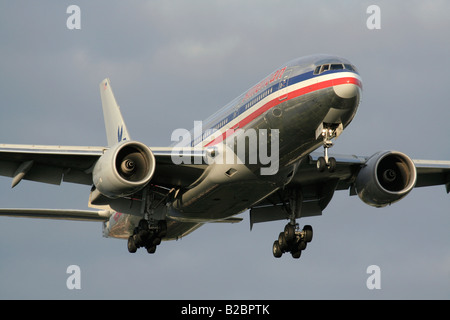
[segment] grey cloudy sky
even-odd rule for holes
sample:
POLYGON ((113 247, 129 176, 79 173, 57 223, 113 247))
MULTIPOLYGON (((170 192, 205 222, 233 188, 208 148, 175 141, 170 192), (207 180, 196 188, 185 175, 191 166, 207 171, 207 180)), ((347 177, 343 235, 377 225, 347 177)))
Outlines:
MULTIPOLYGON (((364 86, 362 102, 353 122, 338 140, 331 152, 366 155, 387 149, 399 150, 417 159, 450 160, 448 88, 450 42, 448 38, 450 3, 446 1, 376 1, 381 10, 381 30, 369 30, 366 26, 368 1, 190 1, 38 1, 0 1, 0 143, 68 145, 106 145, 98 83, 108 76, 132 137, 151 146, 168 146, 173 129, 193 127, 194 120, 204 119, 287 61, 313 53, 328 53, 345 57, 359 68, 364 86), (81 7, 81 30, 68 30, 66 9, 71 3, 81 7)), ((298 222, 314 226, 314 238, 298 261, 286 256, 274 260, 271 250, 272 243, 284 226, 284 221, 257 225, 249 232, 248 212, 243 214, 244 222, 234 225, 211 224, 178 241, 163 243, 152 256, 142 251, 130 256, 124 241, 102 238, 100 224, 92 223, 0 218, 0 298, 107 299, 111 298, 158 299, 448 299, 450 295, 450 199, 443 187, 413 190, 405 200, 383 209, 373 209, 345 192, 337 193, 321 217, 308 218, 298 222), (81 290, 68 290, 66 268, 73 263, 81 267, 81 290), (368 290, 366 268, 377 264, 381 270, 381 290, 368 290)), ((24 181, 11 191, 9 179, 0 178, 0 207, 87 208, 89 187, 67 184, 57 187, 24 181)))

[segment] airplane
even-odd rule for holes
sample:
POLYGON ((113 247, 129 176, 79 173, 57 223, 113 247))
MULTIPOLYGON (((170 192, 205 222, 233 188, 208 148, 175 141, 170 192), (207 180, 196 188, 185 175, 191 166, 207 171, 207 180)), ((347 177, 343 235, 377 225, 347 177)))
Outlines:
POLYGON ((16 187, 23 179, 56 185, 67 182, 91 186, 88 205, 92 210, 14 208, 0 209, 1 216, 91 221, 103 222, 103 236, 127 240, 128 252, 133 253, 144 247, 148 253, 154 253, 162 241, 176 240, 189 234, 207 223, 237 223, 244 219, 238 215, 248 210, 251 230, 256 223, 284 220, 288 223, 271 246, 273 255, 277 259, 288 252, 297 260, 313 237, 313 229, 309 224, 300 228, 297 220, 304 217, 319 216, 327 207, 336 191, 348 190, 351 196, 357 195, 366 204, 381 208, 403 199, 414 187, 442 185, 450 192, 450 161, 414 160, 402 152, 391 150, 379 151, 370 156, 330 155, 328 151, 355 116, 360 103, 363 87, 361 77, 356 67, 346 59, 331 55, 318 54, 295 59, 278 68, 203 122, 194 122, 194 129, 173 131, 172 138, 173 144, 168 147, 150 147, 131 138, 114 95, 108 77, 100 82, 100 92, 108 146, 51 146, 0 144, 0 175, 12 178, 12 188, 16 187))

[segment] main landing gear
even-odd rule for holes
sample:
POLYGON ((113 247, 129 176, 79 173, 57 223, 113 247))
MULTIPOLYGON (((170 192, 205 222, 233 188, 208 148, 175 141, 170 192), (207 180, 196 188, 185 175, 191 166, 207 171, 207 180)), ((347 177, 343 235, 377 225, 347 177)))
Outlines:
POLYGON ((273 254, 275 258, 280 258, 283 253, 290 252, 293 258, 297 259, 301 257, 301 252, 306 249, 307 243, 311 242, 313 235, 313 231, 311 225, 305 225, 301 231, 297 230, 299 229, 298 224, 294 224, 288 223, 285 227, 284 231, 279 234, 278 240, 275 240, 273 247, 273 254))
POLYGON ((161 240, 167 235, 167 223, 163 216, 159 214, 157 214, 155 210, 159 204, 163 203, 168 194, 163 197, 163 198, 156 201, 155 196, 156 192, 150 192, 150 187, 145 187, 142 192, 141 212, 143 217, 133 231, 133 234, 129 237, 127 246, 130 253, 135 253, 139 247, 145 247, 148 253, 152 254, 155 253, 157 247, 161 242, 161 240), (152 205, 156 202, 156 206, 152 205))
POLYGON ((326 124, 324 123, 317 129, 316 134, 317 137, 322 136, 323 142, 324 152, 324 156, 318 158, 317 163, 317 170, 320 172, 324 172, 327 167, 330 174, 336 170, 336 158, 328 156, 328 149, 332 147, 333 143, 332 139, 338 137, 342 133, 343 129, 342 124, 326 124))
POLYGON ((135 228, 133 235, 128 238, 128 251, 131 253, 135 253, 139 247, 145 247, 148 253, 152 254, 156 252, 156 247, 161 243, 161 239, 166 235, 167 231, 167 226, 166 221, 162 220, 158 221, 158 223, 154 225, 150 225, 146 218, 139 221, 138 227, 135 228))
POLYGON ((305 225, 302 230, 299 229, 299 225, 296 223, 296 219, 301 217, 301 213, 303 201, 303 194, 301 188, 297 188, 286 191, 288 192, 289 205, 283 201, 283 205, 286 211, 289 215, 290 222, 285 226, 284 231, 279 234, 278 239, 274 241, 272 251, 275 258, 280 258, 283 253, 290 252, 293 258, 297 259, 301 257, 301 252, 306 249, 308 243, 312 241, 313 233, 313 228, 309 225, 305 225))

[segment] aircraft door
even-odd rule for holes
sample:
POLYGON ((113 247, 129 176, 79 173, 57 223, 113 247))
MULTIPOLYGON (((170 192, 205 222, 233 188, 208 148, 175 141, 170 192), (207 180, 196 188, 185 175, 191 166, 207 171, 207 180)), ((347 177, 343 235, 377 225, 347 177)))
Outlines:
POLYGON ((288 95, 288 90, 287 88, 289 84, 289 78, 292 70, 290 69, 284 73, 283 77, 280 82, 278 90, 280 90, 280 94, 279 99, 280 101, 283 100, 287 99, 288 95))

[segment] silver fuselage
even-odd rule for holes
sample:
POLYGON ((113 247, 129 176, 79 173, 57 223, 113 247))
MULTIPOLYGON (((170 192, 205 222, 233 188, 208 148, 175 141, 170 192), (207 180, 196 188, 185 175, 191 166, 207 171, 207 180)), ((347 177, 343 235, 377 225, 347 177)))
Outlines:
MULTIPOLYGON (((186 235, 205 223, 231 217, 248 209, 290 182, 299 164, 313 151, 322 146, 323 140, 317 136, 317 129, 323 124, 341 125, 345 129, 355 116, 360 100, 362 88, 361 78, 353 65, 348 61, 338 57, 326 55, 315 55, 291 61, 276 70, 203 122, 201 131, 193 130, 192 139, 188 142, 189 146, 236 153, 237 145, 245 146, 244 158, 239 161, 218 161, 208 165, 202 176, 188 188, 179 191, 174 199, 160 210, 159 216, 167 220, 168 232, 165 240, 176 239, 186 235), (261 148, 249 145, 247 132, 266 132, 269 136, 275 129, 277 133, 277 156, 275 170, 269 174, 261 174, 261 168, 267 168, 269 164, 260 162, 257 154, 262 152, 261 148)), ((122 215, 108 229, 108 236, 126 238, 134 227, 142 217, 127 215, 122 215)))

